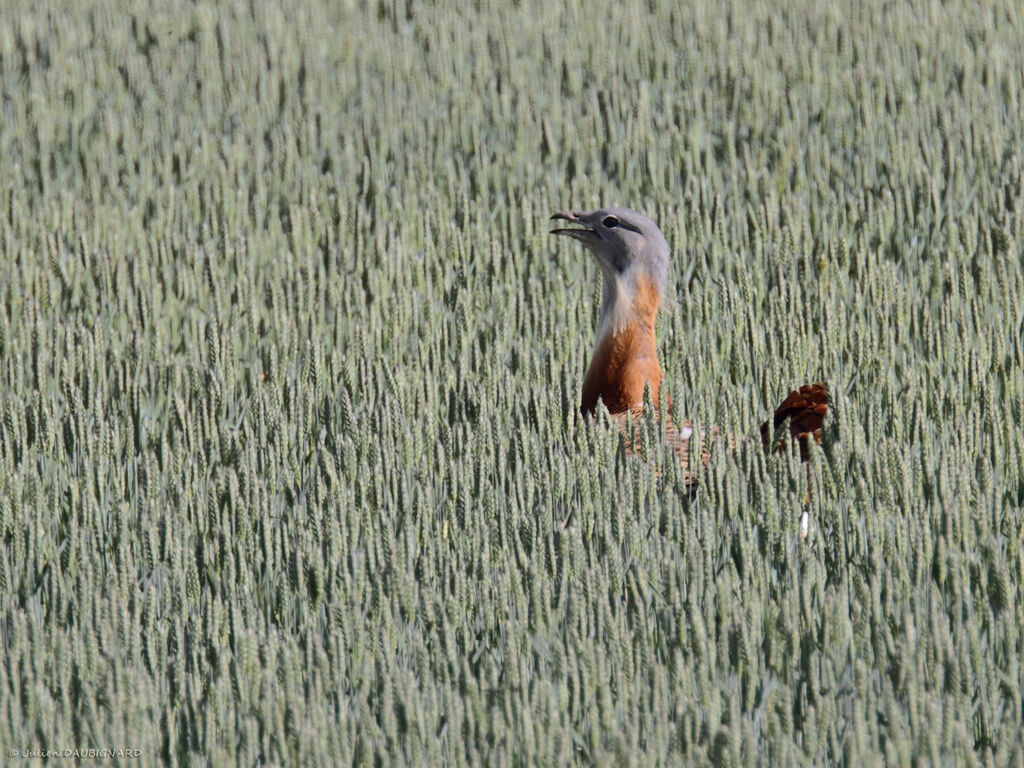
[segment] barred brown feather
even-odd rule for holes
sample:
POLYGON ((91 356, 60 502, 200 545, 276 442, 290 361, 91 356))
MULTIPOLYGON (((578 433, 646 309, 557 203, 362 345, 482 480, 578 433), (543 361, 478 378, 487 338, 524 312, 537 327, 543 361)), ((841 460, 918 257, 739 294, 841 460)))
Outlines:
MULTIPOLYGON (((568 221, 578 227, 553 229, 553 234, 570 236, 583 243, 594 256, 602 271, 604 284, 597 344, 583 384, 580 410, 585 417, 593 412, 600 401, 619 422, 627 453, 641 453, 642 403, 646 389, 655 408, 659 406, 659 390, 663 375, 657 357, 655 322, 666 280, 669 261, 669 246, 655 223, 642 214, 621 207, 585 212, 565 211, 554 214, 551 219, 568 221), (627 426, 629 413, 633 415, 631 431, 627 426)), ((791 436, 799 442, 802 460, 807 461, 809 438, 820 443, 823 418, 828 410, 825 384, 818 382, 794 390, 776 410, 771 429, 767 421, 761 428, 762 442, 776 452, 785 449, 785 435, 778 435, 780 426, 788 422, 791 436)), ((665 397, 664 437, 682 465, 687 486, 696 483, 695 468, 691 468, 689 444, 696 434, 690 421, 680 421, 678 427, 671 419, 671 402, 665 397)), ((701 467, 710 457, 705 435, 699 434, 701 467)), ((706 431, 708 439, 716 439, 722 433, 715 426, 706 431)), ((729 436, 729 450, 735 450, 735 440, 729 436)))
POLYGON ((788 420, 789 424, 789 435, 799 443, 801 460, 807 462, 809 454, 809 440, 813 439, 817 444, 821 445, 823 421, 828 411, 827 392, 826 384, 819 382, 814 382, 791 392, 777 409, 771 422, 765 421, 761 426, 762 443, 766 452, 779 453, 786 450, 786 436, 781 428, 788 420))

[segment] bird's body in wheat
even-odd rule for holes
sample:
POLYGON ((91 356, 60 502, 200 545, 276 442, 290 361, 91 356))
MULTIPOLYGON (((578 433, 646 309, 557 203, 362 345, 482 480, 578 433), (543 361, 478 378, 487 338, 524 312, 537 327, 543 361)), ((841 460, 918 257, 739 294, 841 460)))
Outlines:
MULTIPOLYGON (((552 234, 565 235, 582 242, 593 255, 601 271, 603 283, 601 309, 594 352, 583 382, 580 409, 585 416, 593 413, 600 401, 624 426, 628 414, 641 412, 646 389, 655 408, 661 405, 662 370, 658 360, 655 325, 668 277, 670 249, 658 226, 645 215, 627 208, 605 208, 587 212, 564 211, 554 214, 551 219, 569 222, 577 226, 552 230, 552 234)), ((807 460, 809 439, 820 443, 822 423, 827 410, 825 385, 819 382, 795 389, 776 410, 773 419, 760 427, 765 450, 784 450, 786 432, 800 443, 802 459, 807 460)), ((697 482, 696 468, 688 467, 689 443, 695 433, 691 422, 670 418, 671 404, 665 396, 665 438, 683 464, 687 485, 697 482)), ((623 432, 627 448, 631 450, 636 436, 623 432)), ((701 458, 704 464, 709 456, 702 439, 701 458)))

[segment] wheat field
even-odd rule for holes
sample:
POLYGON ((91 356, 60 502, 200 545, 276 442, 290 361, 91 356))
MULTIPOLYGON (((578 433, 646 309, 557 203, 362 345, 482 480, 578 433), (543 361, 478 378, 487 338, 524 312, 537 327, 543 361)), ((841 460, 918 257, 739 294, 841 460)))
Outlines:
POLYGON ((46 750, 132 750, 143 765, 263 765, 980 765, 1024 765, 1024 265, 1024 9, 1014 0, 837 3, 507 2, 452 4, 299 0, 288 7, 246 2, 3 2, 0 8, 0 739, 4 765, 26 765, 46 750), (792 387, 822 378, 835 399, 825 445, 810 456, 810 535, 798 533, 807 476, 795 452, 766 459, 755 439, 715 452, 695 495, 652 437, 648 460, 625 457, 615 427, 574 417, 597 318, 599 271, 583 250, 546 234, 552 211, 624 204, 652 215, 672 245, 671 308, 659 318, 660 357, 677 412, 749 436, 792 387))

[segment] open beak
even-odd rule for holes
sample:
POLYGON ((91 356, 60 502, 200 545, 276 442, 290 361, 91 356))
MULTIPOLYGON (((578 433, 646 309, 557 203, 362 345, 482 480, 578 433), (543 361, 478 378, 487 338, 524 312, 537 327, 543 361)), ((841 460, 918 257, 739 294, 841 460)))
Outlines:
POLYGON ((593 242, 596 237, 596 232, 588 225, 584 223, 576 212, 568 211, 556 212, 551 216, 551 220, 563 220, 572 223, 581 225, 582 228, 558 228, 550 230, 550 234, 559 235, 566 235, 583 242, 593 242))

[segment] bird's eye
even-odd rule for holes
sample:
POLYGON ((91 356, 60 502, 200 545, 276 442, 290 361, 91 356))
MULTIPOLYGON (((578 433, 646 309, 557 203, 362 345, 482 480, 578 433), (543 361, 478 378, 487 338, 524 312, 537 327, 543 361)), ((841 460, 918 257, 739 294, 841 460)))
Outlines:
POLYGON ((607 228, 616 228, 619 224, 619 220, 614 216, 608 216, 603 219, 603 226, 607 228))

